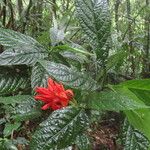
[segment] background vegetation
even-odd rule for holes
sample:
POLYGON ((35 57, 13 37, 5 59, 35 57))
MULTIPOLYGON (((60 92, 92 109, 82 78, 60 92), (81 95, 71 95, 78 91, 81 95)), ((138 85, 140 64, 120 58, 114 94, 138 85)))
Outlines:
POLYGON ((102 150, 108 149, 115 150, 120 149, 129 150, 148 150, 150 137, 150 108, 150 26, 150 4, 149 0, 0 0, 0 102, 1 106, 0 117, 0 137, 1 149, 16 149, 20 150, 25 149, 37 150, 56 149, 71 149, 88 150, 95 149, 102 150), (77 106, 72 105, 63 110, 54 111, 53 114, 50 110, 44 112, 40 110, 41 103, 37 103, 33 98, 36 86, 46 87, 48 77, 51 77, 68 87, 74 90, 77 106), (59 118, 55 117, 60 114, 59 118))

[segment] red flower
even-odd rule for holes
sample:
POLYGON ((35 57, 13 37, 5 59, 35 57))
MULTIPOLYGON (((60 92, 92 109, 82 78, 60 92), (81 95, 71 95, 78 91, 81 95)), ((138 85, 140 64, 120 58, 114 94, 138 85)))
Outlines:
POLYGON ((61 109, 62 107, 66 107, 69 103, 69 101, 73 98, 74 94, 72 90, 68 89, 69 90, 65 90, 63 85, 60 83, 58 83, 52 80, 53 79, 48 79, 48 87, 46 88, 41 87, 37 87, 35 91, 37 92, 37 94, 34 98, 37 100, 39 100, 45 103, 45 105, 40 109, 45 110, 47 109, 50 108, 53 110, 61 109))

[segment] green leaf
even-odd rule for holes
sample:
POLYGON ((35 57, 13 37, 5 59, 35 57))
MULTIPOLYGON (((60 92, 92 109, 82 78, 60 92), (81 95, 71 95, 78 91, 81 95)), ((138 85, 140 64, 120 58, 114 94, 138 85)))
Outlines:
POLYGON ((106 57, 108 52, 106 50, 102 50, 102 48, 105 44, 110 34, 110 19, 109 15, 108 6, 107 0, 76 0, 75 2, 77 15, 80 23, 83 30, 86 34, 91 44, 97 52, 98 55, 102 57, 106 57))
POLYGON ((4 132, 3 130, 4 137, 8 137, 7 136, 11 135, 11 133, 15 130, 16 130, 20 127, 21 123, 19 122, 15 122, 15 124, 7 123, 5 125, 4 132))
POLYGON ((91 144, 89 140, 89 139, 86 134, 81 134, 77 136, 75 144, 78 146, 79 150, 91 150, 91 144))
POLYGON ((65 36, 65 28, 64 27, 60 28, 58 25, 56 20, 54 18, 53 20, 53 26, 54 27, 50 28, 50 33, 51 45, 54 46, 60 42, 64 40, 65 36))
POLYGON ((41 112, 40 107, 38 102, 34 100, 31 96, 27 96, 29 97, 23 101, 13 108, 12 113, 11 111, 12 115, 13 113, 12 118, 17 121, 22 121, 32 119, 37 118, 41 116, 41 112))
POLYGON ((73 47, 66 45, 58 45, 60 46, 55 46, 52 50, 56 52, 57 51, 68 51, 76 53, 80 53, 86 55, 93 56, 94 54, 87 52, 89 51, 84 50, 74 47, 73 47))
POLYGON ((0 121, 0 125, 1 125, 6 122, 6 119, 5 118, 1 118, 0 121))
POLYGON ((15 96, 1 97, 0 98, 0 103, 7 105, 14 104, 18 104, 23 102, 24 101, 25 101, 31 97, 30 95, 15 95, 15 96))
POLYGON ((118 69, 121 65, 122 67, 125 58, 127 54, 126 51, 120 51, 110 56, 107 61, 106 68, 107 71, 113 68, 118 69))
POLYGON ((1 150, 18 150, 18 149, 14 144, 12 141, 13 140, 8 140, 8 138, 5 142, 4 140, 3 147, 4 149, 1 150))
POLYGON ((150 125, 149 127, 150 121, 150 116, 149 118, 150 114, 150 109, 140 109, 140 110, 124 111, 124 112, 126 115, 130 123, 131 124, 136 128, 140 130, 142 132, 143 132, 146 137, 150 140, 150 125))
POLYGON ((48 56, 47 55, 46 51, 39 45, 18 45, 12 48, 10 48, 6 50, 2 53, 0 55, 0 64, 1 66, 10 65, 20 65, 24 64, 29 65, 34 63, 41 59, 43 59, 48 56))
POLYGON ((16 32, 12 30, 1 28, 0 29, 0 44, 4 46, 10 47, 14 47, 18 45, 27 45, 25 46, 34 45, 38 43, 38 42, 32 38, 26 35, 22 34, 18 32, 16 32))
MULTIPOLYGON (((149 98, 150 94, 149 79, 146 79, 142 80, 135 80, 127 81, 123 83, 119 84, 121 85, 115 86, 115 87, 120 90, 121 94, 129 95, 130 97, 129 93, 130 93, 134 94, 144 105, 144 103, 149 105, 150 103, 149 98), (131 92, 126 92, 126 91, 130 91, 131 92), (146 95, 147 93, 149 95, 146 95), (145 93, 146 91, 146 94, 145 93)), ((150 121, 150 109, 146 109, 143 108, 136 110, 124 110, 124 112, 126 115, 131 125, 132 124, 135 127, 133 128, 139 129, 150 141, 150 125, 149 127, 150 121)))
POLYGON ((61 82, 66 85, 71 86, 69 87, 85 90, 95 90, 97 88, 96 83, 94 80, 84 73, 84 74, 74 69, 76 68, 70 68, 62 64, 52 62, 48 61, 41 61, 39 62, 47 72, 49 75, 50 76, 54 77, 57 80, 61 82))
POLYGON ((132 89, 133 88, 129 89, 141 100, 147 105, 150 106, 150 90, 146 90, 132 89))
POLYGON ((47 82, 49 75, 45 69, 44 69, 42 65, 37 62, 33 67, 32 70, 31 81, 31 85, 33 89, 33 90, 37 87, 46 87, 47 86, 47 82))
POLYGON ((127 110, 131 110, 145 108, 149 108, 149 106, 147 106, 141 101, 136 97, 136 95, 127 89, 118 89, 117 91, 113 91, 99 92, 101 93, 95 92, 88 95, 89 102, 88 107, 92 109, 101 110, 109 110, 114 111, 127 110))
POLYGON ((4 70, 0 70, 3 72, 0 72, 0 96, 3 95, 9 94, 17 91, 20 89, 24 89, 28 87, 29 87, 29 81, 28 76, 25 76, 18 73, 7 70, 8 71, 4 70))
POLYGON ((75 140, 79 133, 83 132, 88 124, 88 118, 84 111, 85 110, 74 108, 76 107, 68 107, 63 109, 55 111, 48 117, 48 119, 40 124, 40 128, 36 131, 32 138, 30 150, 47 150, 55 148, 59 149, 64 148, 71 145, 75 140))
POLYGON ((150 79, 144 79, 140 80, 133 80, 124 82, 119 85, 120 86, 126 87, 127 88, 132 91, 135 95, 147 105, 150 105, 150 79))
POLYGON ((85 55, 77 53, 69 52, 61 52, 60 54, 66 59, 75 61, 79 62, 83 64, 84 63, 88 63, 89 61, 89 60, 85 55))
POLYGON ((149 140, 140 132, 136 129, 135 129, 131 126, 127 120, 128 119, 125 119, 123 127, 122 136, 122 140, 121 138, 123 147, 124 150, 148 150, 148 148, 150 144, 149 140))
POLYGON ((142 90, 146 90, 150 91, 150 79, 142 79, 140 80, 132 80, 121 83, 119 86, 124 86, 130 89, 137 89, 142 90))

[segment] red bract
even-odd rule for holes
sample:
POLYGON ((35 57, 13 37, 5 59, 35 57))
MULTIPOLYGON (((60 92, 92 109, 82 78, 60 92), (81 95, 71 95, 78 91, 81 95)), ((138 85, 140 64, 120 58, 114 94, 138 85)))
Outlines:
POLYGON ((45 110, 49 108, 51 108, 53 110, 61 109, 62 107, 66 107, 69 103, 69 101, 73 98, 74 94, 72 90, 68 89, 69 90, 65 90, 63 85, 60 83, 58 83, 51 79, 48 79, 48 86, 47 88, 39 87, 36 88, 37 95, 35 97, 36 100, 39 100, 45 103, 45 105, 40 109, 45 110))

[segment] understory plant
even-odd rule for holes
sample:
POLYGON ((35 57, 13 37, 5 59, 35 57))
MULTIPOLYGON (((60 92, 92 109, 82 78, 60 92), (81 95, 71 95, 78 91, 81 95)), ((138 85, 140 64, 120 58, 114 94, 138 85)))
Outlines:
POLYGON ((25 150, 26 146, 31 150, 70 149, 75 146, 80 150, 91 150, 91 140, 87 134, 96 116, 93 112, 103 113, 109 111, 123 112, 123 116, 125 119, 121 139, 123 144, 126 149, 140 150, 148 149, 150 137, 150 111, 149 107, 150 103, 150 79, 124 81, 116 85, 109 81, 110 72, 118 67, 118 59, 117 55, 110 56, 109 54, 111 39, 111 20, 107 0, 75 0, 76 13, 82 31, 85 35, 88 45, 81 46, 71 41, 65 40, 64 30, 60 29, 56 24, 50 29, 51 46, 45 47, 31 37, 8 29, 0 28, 0 43, 3 47, 4 51, 0 55, 0 96, 1 118, 0 123, 2 126, 2 130, 0 142, 1 149, 17 149, 16 145, 23 144, 25 150), (132 135, 132 139, 128 137, 132 135))

